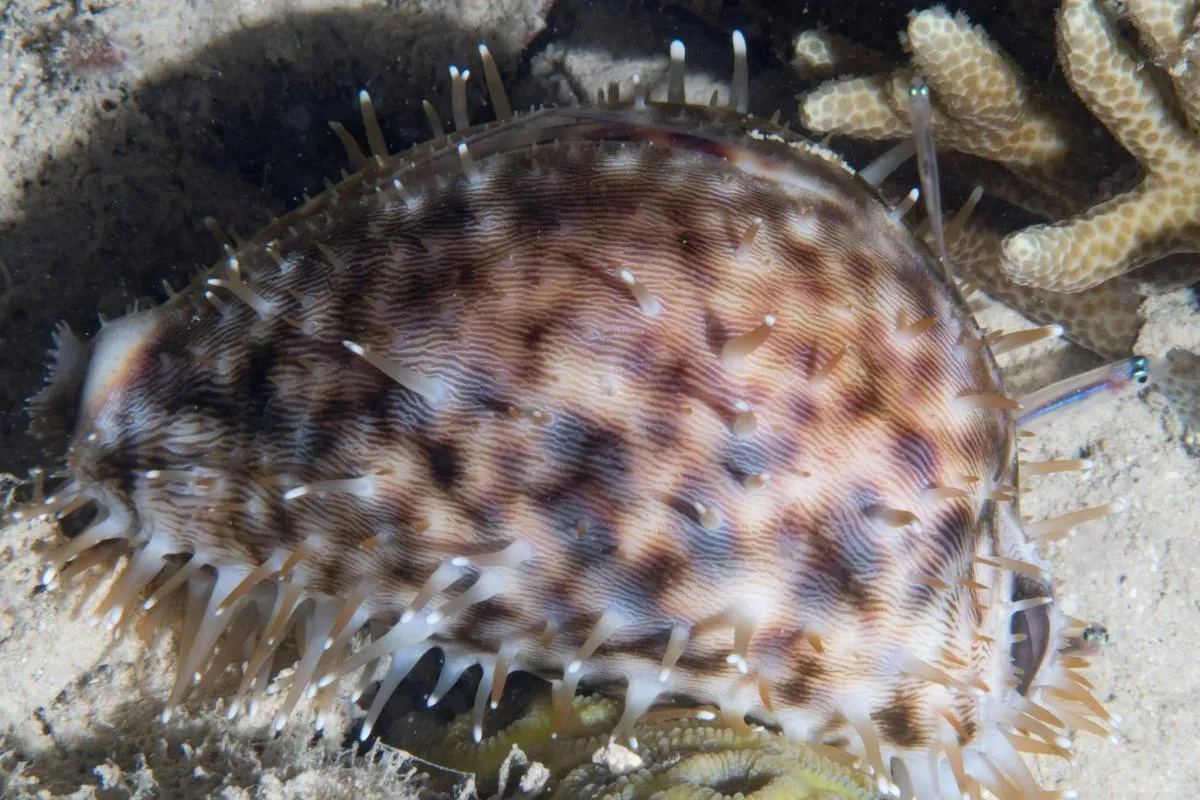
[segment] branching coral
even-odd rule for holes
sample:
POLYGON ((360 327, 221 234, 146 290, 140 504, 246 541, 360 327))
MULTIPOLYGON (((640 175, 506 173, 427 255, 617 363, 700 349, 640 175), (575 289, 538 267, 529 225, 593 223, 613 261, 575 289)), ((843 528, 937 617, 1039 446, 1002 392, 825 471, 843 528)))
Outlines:
MULTIPOLYGON (((1073 155, 1084 148, 1077 132, 1083 127, 1067 101, 1042 87, 1031 84, 1014 61, 979 28, 971 26, 963 15, 954 16, 940 7, 912 14, 903 41, 914 63, 884 73, 829 81, 804 97, 800 107, 801 122, 814 131, 875 140, 897 139, 911 134, 908 94, 912 76, 919 71, 933 88, 935 141, 939 147, 1002 164, 1025 184, 1015 202, 1038 213, 1062 213, 1079 204, 1090 176, 1075 171, 1073 155), (1029 198, 1028 188, 1032 187, 1039 197, 1029 198)), ((831 46, 835 52, 844 52, 845 46, 831 46)), ((813 45, 804 44, 806 54, 813 45)))
MULTIPOLYGON (((934 88, 936 140, 939 146, 1002 164, 1024 184, 1018 192, 1006 191, 1006 198, 1046 216, 1071 218, 1015 232, 1004 241, 1000 266, 1014 282, 1059 292, 1078 292, 1171 253, 1200 250, 1200 48, 1195 5, 1185 0, 1134 0, 1127 13, 1157 68, 1133 56, 1095 0, 1065 0, 1059 15, 1059 55, 1062 67, 1078 97, 1136 160, 1145 174, 1135 189, 1113 195, 1105 184, 1114 181, 1111 156, 1089 136, 1070 102, 1030 83, 1007 55, 979 29, 939 8, 913 14, 904 41, 913 65, 887 74, 832 80, 805 97, 800 108, 802 122, 815 131, 872 139, 895 139, 910 133, 906 89, 911 75, 918 70, 934 88), (1156 79, 1159 68, 1169 79, 1169 87, 1156 79)), ((797 58, 813 50, 807 40, 797 58)))
MULTIPOLYGON (((1140 60, 1123 50, 1112 24, 1089 0, 1067 0, 1062 7, 1058 32, 1061 64, 1074 90, 1146 172, 1137 188, 1115 197, 1066 222, 1034 227, 1010 236, 1004 243, 1001 266, 1015 282, 1060 291, 1085 289, 1170 253, 1200 251, 1200 94, 1195 72, 1200 63, 1168 71, 1178 95, 1178 104, 1158 88, 1151 73, 1140 60)), ((1136 0, 1129 4, 1131 19, 1153 51, 1170 64, 1178 66, 1186 31, 1200 21, 1194 7, 1186 15, 1184 0, 1136 0)))

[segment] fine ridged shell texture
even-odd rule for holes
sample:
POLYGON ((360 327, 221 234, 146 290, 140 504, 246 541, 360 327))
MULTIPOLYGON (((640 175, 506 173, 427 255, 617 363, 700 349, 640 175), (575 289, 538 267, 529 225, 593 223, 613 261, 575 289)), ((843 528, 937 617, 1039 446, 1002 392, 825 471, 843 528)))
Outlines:
POLYGON ((118 625, 148 590, 147 605, 182 587, 190 604, 173 707, 189 693, 193 675, 247 661, 236 703, 251 706, 268 681, 279 642, 294 623, 301 652, 286 711, 310 689, 326 708, 339 675, 392 659, 366 728, 396 683, 430 646, 446 653, 435 700, 471 665, 483 665, 476 719, 512 668, 552 678, 556 707, 564 716, 579 685, 625 695, 618 736, 659 700, 712 705, 736 728, 750 719, 780 726, 789 736, 841 745, 922 797, 956 797, 981 785, 1004 797, 1039 793, 1017 751, 1057 752, 1057 728, 1100 712, 1057 651, 1065 624, 1051 604, 1051 586, 1015 514, 1015 421, 989 349, 962 301, 922 242, 852 173, 827 152, 737 113, 641 102, 530 113, 389 157, 368 117, 373 157, 350 150, 361 171, 236 248, 194 285, 160 307, 111 322, 87 348, 63 332, 56 379, 34 408, 60 412, 79 388, 67 484, 46 507, 66 511, 94 500, 100 516, 61 553, 63 564, 94 546, 129 553, 129 564, 100 610, 118 625), (352 646, 369 622, 377 627, 369 645, 352 646))

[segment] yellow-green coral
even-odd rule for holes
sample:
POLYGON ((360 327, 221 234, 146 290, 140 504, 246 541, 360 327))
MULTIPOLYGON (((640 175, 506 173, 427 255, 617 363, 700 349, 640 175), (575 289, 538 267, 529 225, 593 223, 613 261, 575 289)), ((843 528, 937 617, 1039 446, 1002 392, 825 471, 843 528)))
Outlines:
POLYGON ((571 800, 706 800, 735 796, 753 800, 865 800, 880 797, 871 778, 851 765, 837 750, 823 753, 766 730, 734 731, 718 723, 691 717, 662 718, 651 714, 635 727, 636 751, 623 742, 610 742, 610 734, 621 715, 621 703, 601 696, 575 697, 573 711, 556 737, 551 737, 552 711, 548 695, 538 695, 520 718, 476 745, 471 737, 473 721, 468 713, 432 735, 418 755, 452 769, 475 774, 484 791, 494 791, 498 777, 515 759, 531 765, 521 783, 525 795, 571 800))

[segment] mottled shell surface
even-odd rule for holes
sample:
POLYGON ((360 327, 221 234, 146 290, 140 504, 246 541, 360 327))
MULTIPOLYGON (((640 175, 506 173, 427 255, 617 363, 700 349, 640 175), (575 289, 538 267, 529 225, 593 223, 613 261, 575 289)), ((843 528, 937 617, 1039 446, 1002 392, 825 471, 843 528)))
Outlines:
POLYGON ((954 797, 983 785, 1006 797, 1038 791, 1017 753, 1015 730, 1033 731, 1043 752, 1055 746, 1031 687, 1078 691, 1054 645, 1063 623, 1042 605, 1052 592, 1013 511, 1016 427, 990 352, 964 304, 923 243, 846 167, 819 148, 733 112, 641 104, 538 112, 464 132, 401 155, 360 158, 361 171, 236 248, 194 285, 158 308, 111 322, 91 345, 60 503, 97 502, 102 517, 68 546, 72 553, 113 538, 130 552, 130 564, 102 610, 121 617, 139 593, 186 585, 192 603, 174 706, 209 662, 221 632, 247 639, 248 665, 239 703, 263 689, 284 626, 300 616, 301 655, 289 710, 310 685, 326 703, 336 677, 392 655, 383 698, 428 647, 444 648, 443 692, 470 665, 483 664, 479 707, 511 668, 554 679, 557 707, 565 714, 579 685, 625 695, 624 731, 656 701, 715 705, 728 723, 767 722, 796 737, 841 745, 923 797, 954 797), (356 652, 353 641, 371 622, 375 635, 356 652))

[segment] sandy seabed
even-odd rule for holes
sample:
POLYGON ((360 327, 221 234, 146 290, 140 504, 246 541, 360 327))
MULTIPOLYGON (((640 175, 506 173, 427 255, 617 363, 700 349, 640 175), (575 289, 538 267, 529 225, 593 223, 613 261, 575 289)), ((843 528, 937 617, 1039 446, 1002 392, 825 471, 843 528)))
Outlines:
MULTIPOLYGON (((100 9, 21 0, 0 4, 6 114, 0 115, 0 228, 3 409, 0 471, 22 472, 36 461, 17 403, 34 388, 52 323, 63 317, 85 328, 96 309, 115 315, 160 279, 179 280, 213 253, 200 219, 207 214, 252 228, 265 206, 279 212, 339 166, 340 154, 323 127, 325 118, 352 118, 354 90, 367 83, 407 102, 441 79, 452 52, 464 63, 482 31, 508 65, 545 25, 545 3, 528 2, 358 3, 270 0, 113 2, 100 9), (264 119, 284 119, 284 135, 258 125, 264 119), (239 124, 222 128, 221 115, 234 116, 239 124), (320 146, 310 144, 312 130, 323 131, 320 146)), ((349 701, 318 740, 301 724, 270 735, 271 708, 254 720, 227 721, 219 708, 189 708, 163 725, 158 717, 174 673, 174 635, 119 640, 76 616, 81 594, 41 590, 41 555, 57 535, 49 525, 19 524, 0 532, 0 797, 400 797, 406 793, 404 758, 389 754, 371 769, 342 751, 349 701)), ((1121 497, 1128 510, 1114 518, 1089 525, 1054 549, 1053 560, 1066 612, 1105 625, 1110 635, 1091 673, 1098 695, 1121 722, 1114 742, 1079 736, 1077 762, 1047 769, 1047 780, 1076 789, 1083 798, 1129 799, 1199 797, 1200 696, 1200 460, 1187 456, 1174 415, 1155 393, 1142 391, 1058 421, 1022 447, 1028 459, 1087 455, 1096 464, 1090 474, 1034 478, 1023 501, 1025 513, 1038 519, 1121 497)), ((513 91, 519 101, 558 100, 589 68, 603 86, 606 48, 622 51, 621 68, 661 76, 665 64, 651 35, 639 30, 621 38, 597 11, 611 32, 542 48, 513 91)), ((1152 356, 1176 345, 1200 353, 1200 325, 1194 301, 1180 293, 1154 299, 1139 351, 1152 356)), ((1015 391, 1035 387, 1095 363, 1083 350, 1056 343, 1006 364, 1015 391)), ((1010 328, 1023 325, 1011 312, 996 308, 984 312, 984 325, 1010 328)))

